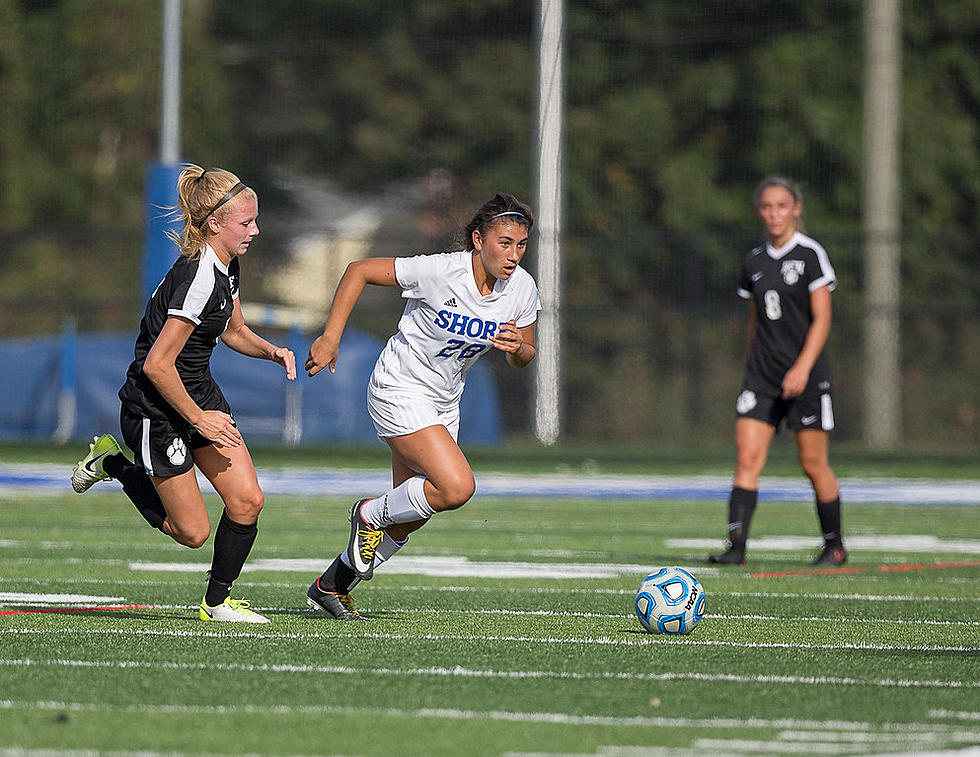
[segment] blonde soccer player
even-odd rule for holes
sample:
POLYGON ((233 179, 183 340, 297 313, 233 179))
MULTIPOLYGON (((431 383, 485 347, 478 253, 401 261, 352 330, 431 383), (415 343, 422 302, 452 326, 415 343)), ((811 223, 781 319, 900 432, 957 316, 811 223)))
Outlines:
POLYGON ((119 394, 121 402, 120 424, 123 438, 136 459, 130 463, 111 434, 99 436, 72 472, 73 489, 82 494, 99 481, 116 478, 146 521, 183 546, 201 548, 210 535, 210 521, 194 469, 200 470, 223 500, 224 509, 215 531, 212 564, 198 616, 205 621, 267 623, 268 619, 250 609, 249 602, 230 598, 232 583, 238 578, 257 534, 257 520, 264 501, 250 454, 229 406, 210 371, 210 357, 218 340, 244 355, 273 361, 284 366, 288 380, 296 377, 294 353, 258 337, 245 323, 239 298, 240 260, 257 234, 258 201, 256 193, 228 171, 187 164, 178 177, 178 209, 182 222, 182 233, 172 235, 181 253, 148 301, 140 323, 133 360, 119 394))

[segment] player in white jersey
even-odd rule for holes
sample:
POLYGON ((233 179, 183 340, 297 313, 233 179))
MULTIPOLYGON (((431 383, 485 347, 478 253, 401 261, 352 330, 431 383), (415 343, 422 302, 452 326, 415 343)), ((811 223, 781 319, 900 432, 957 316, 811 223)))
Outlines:
POLYGON ((795 433, 800 464, 813 487, 825 545, 813 564, 823 566, 839 566, 847 560, 841 533, 841 506, 838 482, 828 460, 828 433, 834 426, 829 368, 823 351, 831 326, 831 290, 836 287, 836 277, 823 246, 801 233, 802 197, 796 183, 784 177, 767 177, 755 192, 755 208, 765 227, 768 242, 746 255, 738 288, 739 295, 750 301, 749 353, 744 385, 737 400, 735 433, 737 462, 729 503, 728 546, 725 552, 709 556, 709 563, 744 564, 747 536, 758 496, 758 484, 773 436, 783 421, 795 433))
POLYGON ((171 235, 182 253, 150 298, 140 323, 133 361, 119 395, 122 404, 120 422, 125 442, 135 454, 131 463, 109 433, 97 438, 71 475, 74 489, 81 494, 98 481, 115 478, 148 523, 179 543, 192 548, 202 547, 210 534, 210 521, 194 470, 196 466, 211 483, 226 505, 215 531, 213 560, 199 614, 201 620, 264 623, 268 619, 250 609, 247 601, 230 599, 231 583, 237 579, 258 532, 256 522, 264 500, 249 453, 226 400, 210 372, 210 357, 218 340, 246 356, 271 360, 285 367, 288 379, 295 379, 295 359, 291 350, 273 345, 250 330, 245 324, 239 299, 239 260, 257 234, 257 195, 230 172, 187 165, 178 178, 178 207, 183 224, 182 234, 171 235))
POLYGON ((348 546, 308 590, 307 604, 344 620, 364 620, 354 608, 349 591, 357 581, 370 579, 376 566, 393 555, 435 513, 462 507, 476 491, 473 473, 457 442, 459 406, 467 371, 478 358, 494 349, 504 352, 510 365, 524 368, 535 356, 535 323, 540 303, 534 279, 520 266, 534 220, 530 209, 510 195, 498 194, 479 209, 464 231, 464 249, 454 252, 399 258, 374 258, 351 262, 339 283, 323 334, 314 341, 305 365, 311 377, 323 369, 335 370, 341 336, 350 314, 365 285, 398 286, 407 302, 396 334, 390 338, 376 364, 368 386, 368 409, 380 438, 390 446, 394 487, 380 497, 358 500, 351 509, 351 532, 348 546))

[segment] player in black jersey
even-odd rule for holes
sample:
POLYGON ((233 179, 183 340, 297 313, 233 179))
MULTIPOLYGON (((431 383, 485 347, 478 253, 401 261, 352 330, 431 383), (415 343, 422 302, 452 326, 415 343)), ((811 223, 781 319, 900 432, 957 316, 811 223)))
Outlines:
POLYGON ((290 350, 274 345, 252 332, 244 322, 239 296, 239 260, 259 232, 257 194, 230 172, 187 165, 178 178, 178 208, 182 221, 182 234, 172 234, 181 254, 148 301, 135 345, 135 356, 119 394, 122 405, 120 423, 124 440, 134 453, 135 463, 130 463, 109 433, 95 439, 87 456, 76 465, 72 475, 73 488, 81 494, 100 480, 117 479, 146 521, 179 543, 194 548, 202 547, 210 533, 210 521, 193 467, 198 467, 224 501, 225 508, 215 532, 213 560, 206 593, 199 610, 201 620, 264 623, 269 620, 249 609, 248 601, 230 599, 231 584, 238 577, 257 534, 256 522, 264 500, 250 455, 231 414, 231 410, 210 371, 210 357, 218 340, 243 355, 271 360, 285 367, 287 379, 295 380, 295 357, 290 350))
POLYGON ((709 563, 744 564, 747 537, 758 494, 758 484, 773 436, 782 422, 795 433, 801 467, 813 485, 819 519, 825 544, 813 564, 823 566, 843 565, 847 558, 841 535, 841 507, 838 482, 828 460, 828 433, 834 426, 829 368, 823 350, 831 327, 831 292, 836 286, 836 275, 822 246, 801 232, 802 198, 796 182, 780 177, 766 178, 755 192, 755 208, 765 227, 768 242, 750 252, 744 261, 737 294, 750 301, 749 353, 743 388, 737 399, 735 433, 737 460, 729 506, 727 551, 709 556, 709 563))

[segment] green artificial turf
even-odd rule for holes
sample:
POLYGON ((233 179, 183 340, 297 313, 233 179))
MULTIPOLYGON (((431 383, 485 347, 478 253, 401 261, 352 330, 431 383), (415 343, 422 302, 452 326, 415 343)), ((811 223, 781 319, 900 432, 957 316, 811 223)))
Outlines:
MULTIPOLYGON (((305 608, 305 589, 346 543, 345 499, 270 496, 249 566, 233 590, 273 621, 267 625, 210 624, 196 618, 212 547, 187 551, 145 526, 114 484, 102 484, 84 496, 19 495, 0 502, 0 613, 0 629, 0 753, 51 753, 433 755, 623 754, 792 753, 866 754, 980 745, 980 591, 980 508, 849 506, 844 513, 849 533, 866 537, 932 535, 939 545, 928 553, 853 548, 846 572, 817 573, 807 567, 813 549, 750 551, 749 565, 720 569, 704 564, 705 551, 677 545, 718 533, 723 516, 721 503, 588 499, 480 499, 433 519, 396 558, 407 570, 378 574, 353 592, 369 623, 340 623, 305 608), (633 594, 646 571, 662 565, 683 565, 697 573, 707 593, 707 616, 689 637, 647 635, 632 614, 633 594)), ((818 540, 811 506, 766 503, 753 524, 753 537, 792 535, 818 540)), ((208 499, 215 520, 220 505, 208 499)))

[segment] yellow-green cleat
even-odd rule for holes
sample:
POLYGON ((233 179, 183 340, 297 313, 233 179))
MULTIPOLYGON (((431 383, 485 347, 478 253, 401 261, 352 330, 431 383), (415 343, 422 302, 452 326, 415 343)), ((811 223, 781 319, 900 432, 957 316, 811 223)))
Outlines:
POLYGON ((251 610, 249 600, 235 600, 227 598, 219 605, 214 607, 208 606, 203 598, 199 610, 200 620, 211 621, 253 623, 270 623, 269 619, 251 610))
POLYGON ((121 448, 114 438, 108 433, 98 437, 93 437, 93 441, 89 446, 89 453, 75 465, 71 477, 71 481, 74 491, 80 494, 86 492, 91 486, 100 481, 107 480, 111 478, 104 470, 103 465, 104 460, 108 455, 121 454, 121 448))

